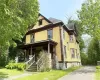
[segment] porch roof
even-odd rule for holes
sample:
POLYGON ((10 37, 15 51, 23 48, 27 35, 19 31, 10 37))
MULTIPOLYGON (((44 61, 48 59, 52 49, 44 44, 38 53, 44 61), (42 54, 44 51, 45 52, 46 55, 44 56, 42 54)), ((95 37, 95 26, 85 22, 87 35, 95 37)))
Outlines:
POLYGON ((49 43, 52 45, 55 45, 53 46, 57 45, 57 42, 56 42, 52 40, 41 40, 43 41, 38 41, 33 43, 23 44, 24 45, 19 45, 18 48, 25 49, 31 47, 36 47, 46 45, 49 43))

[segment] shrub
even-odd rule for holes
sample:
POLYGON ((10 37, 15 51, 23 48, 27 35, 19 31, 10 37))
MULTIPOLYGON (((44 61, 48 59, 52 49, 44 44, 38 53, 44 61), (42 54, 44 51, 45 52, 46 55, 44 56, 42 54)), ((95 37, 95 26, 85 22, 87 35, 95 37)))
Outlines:
POLYGON ((25 70, 26 66, 26 64, 22 63, 18 63, 17 68, 19 70, 25 70))
POLYGON ((21 70, 25 70, 26 66, 26 64, 22 63, 10 63, 4 67, 8 68, 6 69, 14 69, 21 70))
POLYGON ((96 69, 100 69, 100 66, 96 66, 96 69))
POLYGON ((40 52, 39 56, 40 57, 42 62, 43 62, 44 64, 43 63, 40 69, 41 72, 44 72, 44 71, 50 71, 51 70, 51 67, 50 68, 49 55, 48 52, 45 51, 42 51, 40 52), (43 57, 41 58, 42 55, 43 57), (44 56, 43 55, 44 55, 44 56))

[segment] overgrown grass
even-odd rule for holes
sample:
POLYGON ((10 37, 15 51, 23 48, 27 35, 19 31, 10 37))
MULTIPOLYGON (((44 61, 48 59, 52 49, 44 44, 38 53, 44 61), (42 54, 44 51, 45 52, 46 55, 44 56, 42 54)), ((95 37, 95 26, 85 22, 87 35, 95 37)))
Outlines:
POLYGON ((61 77, 75 70, 81 68, 79 67, 72 67, 74 68, 70 68, 66 70, 53 70, 49 72, 43 72, 31 75, 32 76, 29 76, 21 78, 17 78, 16 80, 56 80, 61 77))
POLYGON ((3 68, 1 68, 0 71, 0 78, 6 78, 10 76, 12 76, 19 75, 23 73, 22 71, 19 71, 15 69, 11 70, 3 68))

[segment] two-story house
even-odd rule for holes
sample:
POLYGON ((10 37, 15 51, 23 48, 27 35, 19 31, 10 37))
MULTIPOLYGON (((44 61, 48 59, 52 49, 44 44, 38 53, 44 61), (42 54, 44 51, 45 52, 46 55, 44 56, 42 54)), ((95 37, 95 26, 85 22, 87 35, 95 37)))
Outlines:
MULTIPOLYGON (((20 47, 25 51, 25 58, 32 55, 36 55, 35 57, 36 59, 38 55, 41 50, 45 50, 46 51, 50 54, 51 54, 51 60, 55 59, 56 58, 58 62, 57 64, 58 64, 59 69, 66 68, 73 66, 77 66, 81 64, 80 53, 79 43, 76 37, 77 37, 76 26, 75 27, 74 23, 67 25, 66 25, 60 20, 54 18, 50 18, 48 19, 42 15, 40 14, 39 13, 39 17, 37 22, 35 26, 32 27, 32 28, 28 30, 25 37, 26 37, 25 40, 25 44, 20 47)), ((54 66, 53 64, 50 65, 54 66)), ((53 62, 55 63, 54 60, 53 62)))

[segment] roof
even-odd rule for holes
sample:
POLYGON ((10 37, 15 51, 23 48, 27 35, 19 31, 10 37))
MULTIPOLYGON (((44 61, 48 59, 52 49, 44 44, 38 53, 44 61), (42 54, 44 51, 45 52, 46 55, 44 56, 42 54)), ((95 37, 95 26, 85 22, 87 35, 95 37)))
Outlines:
POLYGON ((54 24, 55 23, 63 22, 61 20, 54 18, 50 17, 49 20, 50 21, 54 24))
POLYGON ((75 24, 74 23, 70 23, 68 24, 67 25, 68 29, 71 30, 75 30, 75 24))
POLYGON ((52 22, 40 13, 39 12, 39 16, 43 16, 47 22, 48 21, 49 23, 53 23, 52 22))
POLYGON ((19 44, 18 48, 23 48, 21 49, 27 48, 31 46, 33 47, 42 46, 46 44, 47 45, 50 41, 50 44, 55 45, 58 43, 52 40, 41 40, 43 41, 39 41, 32 43, 20 45, 19 44))

